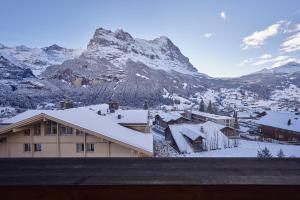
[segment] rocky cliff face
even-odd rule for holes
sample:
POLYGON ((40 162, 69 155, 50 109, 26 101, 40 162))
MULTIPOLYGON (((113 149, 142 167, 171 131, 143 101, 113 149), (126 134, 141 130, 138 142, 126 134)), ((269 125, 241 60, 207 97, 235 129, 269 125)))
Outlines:
POLYGON ((163 37, 148 41, 134 38, 128 33, 122 30, 112 31, 101 28, 96 30, 85 51, 77 58, 66 61, 60 65, 49 66, 41 76, 56 86, 62 88, 68 87, 73 89, 62 89, 69 92, 69 96, 74 96, 79 97, 75 93, 80 90, 84 93, 82 101, 86 103, 92 101, 92 103, 114 99, 124 105, 135 106, 142 106, 145 100, 149 101, 150 105, 157 105, 172 102, 167 98, 163 98, 165 90, 182 95, 188 95, 194 92, 204 90, 203 84, 207 84, 209 77, 205 75, 198 73, 189 61, 172 42, 169 38, 163 37))
POLYGON ((23 68, 18 66, 14 64, 3 56, 0 56, 0 80, 2 79, 21 80, 25 78, 30 78, 35 77, 30 69, 23 68))
POLYGON ((162 37, 152 40, 135 39, 128 33, 121 30, 117 30, 114 32, 100 28, 95 31, 95 33, 93 37, 90 41, 88 45, 87 50, 82 54, 86 57, 91 58, 99 57, 107 59, 110 62, 118 67, 122 67, 126 62, 129 58, 130 59, 135 62, 141 62, 153 69, 159 69, 167 71, 176 71, 181 73, 190 74, 197 73, 197 70, 193 67, 188 58, 183 55, 182 54, 177 46, 174 45, 171 40, 166 37, 162 37))

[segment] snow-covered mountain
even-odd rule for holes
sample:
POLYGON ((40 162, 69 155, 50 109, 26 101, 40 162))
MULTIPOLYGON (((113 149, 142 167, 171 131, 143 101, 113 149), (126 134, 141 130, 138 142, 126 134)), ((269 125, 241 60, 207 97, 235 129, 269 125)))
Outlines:
POLYGON ((91 101, 95 102, 108 101, 108 99, 114 99, 123 104, 135 106, 136 105, 141 106, 147 99, 153 106, 163 102, 167 103, 173 101, 168 98, 164 98, 164 89, 180 95, 187 95, 194 92, 203 90, 203 84, 205 84, 212 78, 198 72, 184 55, 180 51, 178 47, 174 45, 172 41, 166 37, 162 37, 152 40, 135 39, 128 33, 122 30, 111 31, 100 28, 96 30, 85 51, 77 58, 65 61, 63 64, 50 66, 40 76, 63 90, 72 92, 69 96, 74 95, 74 88, 76 88, 76 94, 79 90, 85 94, 79 97, 83 101, 91 101), (86 96, 91 96, 93 92, 92 96, 99 95, 91 99, 85 100, 86 96))
POLYGON ((204 74, 199 73, 171 40, 164 36, 151 40, 146 40, 134 38, 128 33, 122 30, 112 31, 99 28, 95 32, 88 44, 86 49, 82 50, 67 49, 56 45, 39 49, 22 46, 12 47, 0 46, 0 95, 0 105, 27 108, 35 108, 40 103, 56 103, 65 98, 86 104, 93 104, 106 102, 110 99, 114 99, 122 105, 141 107, 146 99, 150 106, 167 106, 171 108, 175 106, 179 109, 187 109, 196 104, 202 99, 206 101, 211 100, 223 108, 238 106, 244 108, 250 105, 257 106, 262 105, 280 107, 288 107, 292 110, 299 102, 300 72, 298 63, 289 63, 271 70, 267 69, 260 72, 236 78, 212 78, 204 74), (276 98, 281 95, 288 97, 276 98))
POLYGON ((83 50, 81 49, 67 49, 59 46, 55 44, 51 46, 43 48, 30 48, 23 45, 14 47, 8 47, 0 43, 0 55, 16 65, 20 67, 31 69, 34 75, 37 76, 47 68, 48 66, 62 63, 66 60, 72 59, 79 56, 83 50))
POLYGON ((294 62, 290 62, 286 64, 281 66, 269 69, 265 68, 257 72, 253 73, 254 74, 269 74, 267 73, 274 74, 292 74, 298 72, 300 72, 300 63, 294 62))
POLYGON ((182 54, 178 47, 174 45, 170 39, 164 36, 151 40, 135 39, 128 33, 120 29, 114 32, 100 28, 95 31, 94 37, 90 40, 87 49, 84 53, 85 56, 91 58, 99 57, 104 58, 116 66, 122 68, 128 59, 129 59, 135 62, 141 62, 149 67, 153 69, 159 69, 167 71, 175 71, 186 74, 194 74, 198 72, 189 61, 189 59, 182 54))

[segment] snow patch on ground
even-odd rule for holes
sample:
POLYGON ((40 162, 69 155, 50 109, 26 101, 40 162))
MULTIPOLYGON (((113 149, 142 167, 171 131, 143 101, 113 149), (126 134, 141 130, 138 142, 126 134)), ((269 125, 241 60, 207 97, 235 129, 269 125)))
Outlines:
POLYGON ((273 157, 277 157, 277 155, 280 149, 282 149, 284 153, 287 157, 300 157, 300 146, 297 145, 281 144, 270 143, 254 141, 243 140, 239 140, 239 146, 234 148, 220 149, 222 150, 207 151, 189 154, 185 154, 180 156, 191 157, 257 157, 257 154, 258 150, 262 150, 266 147, 268 148, 273 157))
POLYGON ((145 76, 138 73, 136 73, 136 76, 149 80, 149 78, 145 76))

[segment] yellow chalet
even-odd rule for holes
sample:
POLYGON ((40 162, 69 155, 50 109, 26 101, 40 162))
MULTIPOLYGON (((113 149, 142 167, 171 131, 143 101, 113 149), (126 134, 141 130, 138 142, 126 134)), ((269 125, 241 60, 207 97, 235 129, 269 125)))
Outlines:
POLYGON ((2 122, 3 125, 0 129, 0 157, 143 157, 152 156, 153 152, 153 135, 149 132, 148 111, 144 110, 110 110, 107 104, 101 104, 87 107, 74 108, 63 110, 30 110, 2 122))

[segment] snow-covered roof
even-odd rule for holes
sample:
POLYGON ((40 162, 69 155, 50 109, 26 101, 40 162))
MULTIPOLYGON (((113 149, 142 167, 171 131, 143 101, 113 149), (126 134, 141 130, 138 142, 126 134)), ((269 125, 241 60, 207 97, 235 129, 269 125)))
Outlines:
POLYGON ((120 110, 115 111, 115 113, 112 113, 108 115, 110 117, 116 121, 117 123, 126 124, 147 124, 148 122, 148 111, 146 110, 122 110, 118 109, 120 110), (121 119, 118 119, 118 115, 121 115, 121 119))
POLYGON ((234 118, 227 116, 216 115, 214 114, 208 113, 195 110, 191 111, 192 113, 193 114, 194 114, 202 116, 209 118, 216 119, 231 119, 231 120, 234 118))
POLYGON ((192 148, 184 137, 183 135, 187 136, 188 137, 193 140, 194 140, 199 137, 199 136, 203 138, 208 147, 213 141, 218 141, 219 148, 222 148, 222 145, 227 142, 228 138, 221 132, 221 129, 225 128, 225 126, 209 121, 206 122, 201 124, 183 124, 169 125, 171 132, 172 135, 177 145, 180 152, 192 153, 193 149, 192 148), (201 129, 203 129, 203 132, 201 132, 201 129))
POLYGON ((80 107, 82 108, 77 108, 62 110, 30 110, 20 114, 14 117, 4 121, 4 123, 16 123, 38 115, 43 113, 47 119, 47 117, 58 119, 63 121, 80 127, 91 131, 94 133, 99 134, 99 136, 103 136, 120 142, 152 153, 153 151, 153 137, 151 133, 146 134, 124 127, 118 124, 117 121, 108 115, 105 116, 96 114, 98 112, 88 107, 80 107))
POLYGON ((257 123, 261 125, 264 125, 273 127, 288 130, 298 132, 300 133, 300 115, 295 113, 289 112, 283 112, 267 111, 267 114, 258 120, 257 123), (289 118, 291 120, 291 124, 289 126, 288 123, 289 118))
POLYGON ((171 112, 167 112, 161 111, 156 114, 159 115, 164 121, 168 122, 172 120, 176 120, 182 117, 184 117, 178 112, 174 112, 176 111, 171 112))
POLYGON ((97 105, 88 106, 85 108, 91 109, 96 112, 100 110, 101 112, 101 114, 105 114, 105 115, 113 120, 117 123, 126 124, 147 124, 148 122, 148 111, 146 110, 137 109, 135 110, 125 110, 119 109, 117 110, 113 113, 109 113, 109 105, 107 104, 101 104, 97 105), (118 119, 118 115, 121 115, 121 119, 118 119))
POLYGON ((180 125, 169 125, 169 127, 171 131, 171 133, 178 148, 181 153, 192 153, 194 152, 192 148, 188 142, 186 140, 183 135, 179 132, 182 126, 180 125))
POLYGON ((204 132, 203 134, 200 130, 201 129, 197 130, 193 128, 197 128, 193 125, 192 129, 185 126, 184 126, 180 129, 180 133, 181 133, 186 136, 192 140, 196 140, 198 137, 205 138, 204 132))

